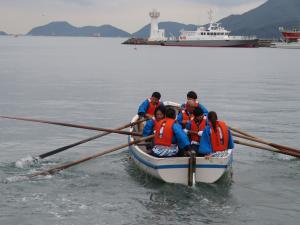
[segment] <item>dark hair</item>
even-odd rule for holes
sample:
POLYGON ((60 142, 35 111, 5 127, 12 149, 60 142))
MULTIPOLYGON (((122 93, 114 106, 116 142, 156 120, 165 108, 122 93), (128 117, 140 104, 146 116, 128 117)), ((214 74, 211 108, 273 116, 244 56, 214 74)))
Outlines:
POLYGON ((189 91, 187 94, 187 98, 191 98, 195 100, 197 99, 197 95, 196 92, 192 91, 189 91))
POLYGON ((217 114, 216 112, 212 111, 211 110, 208 114, 208 119, 211 123, 215 132, 216 132, 216 123, 218 119, 217 114))
POLYGON ((167 107, 166 110, 166 117, 168 118, 175 119, 176 117, 176 113, 174 109, 169 107, 167 107))
POLYGON ((160 99, 161 98, 161 94, 158 92, 153 92, 151 97, 156 97, 154 98, 160 99))
POLYGON ((154 112, 154 115, 156 115, 157 111, 161 111, 164 116, 166 115, 166 107, 164 105, 160 105, 157 107, 156 108, 154 112))
POLYGON ((203 111, 200 107, 196 107, 193 112, 193 114, 195 117, 203 115, 203 111))

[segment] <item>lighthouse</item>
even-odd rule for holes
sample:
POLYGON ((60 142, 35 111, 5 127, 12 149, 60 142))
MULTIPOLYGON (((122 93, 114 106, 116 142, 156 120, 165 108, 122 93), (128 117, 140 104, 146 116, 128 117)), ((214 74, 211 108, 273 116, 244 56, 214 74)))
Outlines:
POLYGON ((160 11, 159 13, 158 11, 154 9, 149 13, 150 19, 151 17, 151 21, 150 38, 149 36, 148 41, 162 41, 166 40, 165 35, 165 30, 163 29, 158 29, 158 19, 160 15, 160 11))

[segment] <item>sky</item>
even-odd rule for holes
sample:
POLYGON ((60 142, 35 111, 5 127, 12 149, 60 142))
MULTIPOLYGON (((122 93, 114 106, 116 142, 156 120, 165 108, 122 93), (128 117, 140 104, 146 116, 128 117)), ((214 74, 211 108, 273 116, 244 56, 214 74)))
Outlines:
POLYGON ((266 2, 266 0, 0 0, 0 31, 4 31, 11 34, 25 34, 35 27, 44 25, 54 21, 66 21, 76 27, 87 26, 98 26, 106 24, 110 24, 131 33, 135 32, 150 22, 149 11, 156 8, 160 13, 159 21, 170 21, 188 24, 193 24, 202 25, 209 21, 207 12, 211 9, 213 12, 213 19, 216 21, 232 14, 241 14, 266 2))

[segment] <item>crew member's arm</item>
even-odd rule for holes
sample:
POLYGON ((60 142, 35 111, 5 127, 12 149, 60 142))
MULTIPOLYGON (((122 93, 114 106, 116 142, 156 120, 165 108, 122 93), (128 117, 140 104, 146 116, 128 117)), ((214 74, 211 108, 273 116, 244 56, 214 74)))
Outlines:
POLYGON ((211 154, 213 152, 211 143, 210 138, 210 128, 208 125, 203 131, 201 138, 199 147, 198 151, 199 153, 204 155, 211 154))
POLYGON ((233 149, 234 147, 234 142, 230 129, 228 129, 228 134, 229 138, 228 143, 228 149, 233 149))
POLYGON ((199 106, 202 110, 205 116, 209 115, 208 114, 208 111, 203 105, 199 103, 198 106, 199 104, 199 106))
POLYGON ((149 136, 149 135, 153 134, 154 122, 153 120, 148 120, 145 125, 142 133, 143 137, 149 136))
POLYGON ((174 122, 172 129, 173 127, 173 132, 175 136, 179 149, 185 149, 190 146, 190 142, 188 137, 179 124, 175 123, 174 122))
POLYGON ((149 102, 147 98, 139 107, 138 112, 139 117, 143 117, 150 118, 151 118, 151 116, 149 117, 149 114, 146 114, 147 111, 149 107, 149 102))

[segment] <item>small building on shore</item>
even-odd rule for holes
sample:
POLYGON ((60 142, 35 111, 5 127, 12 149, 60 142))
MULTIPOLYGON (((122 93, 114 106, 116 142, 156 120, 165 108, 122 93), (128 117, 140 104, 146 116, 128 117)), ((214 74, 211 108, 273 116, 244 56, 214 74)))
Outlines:
POLYGON ((154 9, 149 13, 150 19, 151 17, 151 22, 150 35, 148 39, 148 41, 165 41, 166 39, 165 34, 165 30, 163 29, 159 29, 158 26, 158 19, 160 15, 160 11, 159 13, 156 9, 154 9))

